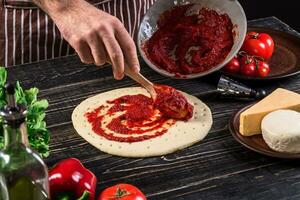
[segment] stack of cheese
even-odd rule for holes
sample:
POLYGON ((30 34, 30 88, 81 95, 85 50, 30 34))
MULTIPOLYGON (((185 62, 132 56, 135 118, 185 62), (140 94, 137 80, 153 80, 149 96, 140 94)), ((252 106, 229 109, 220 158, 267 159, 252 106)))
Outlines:
POLYGON ((265 98, 240 114, 240 123, 239 132, 244 136, 250 136, 258 134, 262 134, 265 141, 271 149, 281 152, 300 153, 300 112, 300 95, 291 91, 279 88, 273 92, 265 98))

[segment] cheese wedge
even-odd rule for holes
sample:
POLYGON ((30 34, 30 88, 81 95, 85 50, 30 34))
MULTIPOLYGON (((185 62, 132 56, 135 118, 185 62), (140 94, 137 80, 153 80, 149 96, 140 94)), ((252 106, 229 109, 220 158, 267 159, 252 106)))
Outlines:
POLYGON ((261 134, 261 121, 267 114, 276 110, 283 109, 289 109, 294 110, 300 112, 300 95, 296 93, 282 88, 278 88, 269 95, 248 109, 241 113, 240 118, 240 123, 239 132, 244 136, 249 136, 259 134, 261 134))

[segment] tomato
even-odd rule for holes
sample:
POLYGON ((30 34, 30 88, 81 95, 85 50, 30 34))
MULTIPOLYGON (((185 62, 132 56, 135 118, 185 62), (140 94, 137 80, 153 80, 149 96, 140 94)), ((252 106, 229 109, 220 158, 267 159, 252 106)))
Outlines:
POLYGON ((98 198, 98 200, 146 200, 146 198, 144 194, 137 188, 134 186, 129 184, 121 183, 122 184, 118 184, 105 189, 102 192, 98 198))
POLYGON ((240 64, 238 59, 236 58, 238 57, 235 57, 227 63, 224 68, 224 70, 230 73, 238 73, 240 70, 240 64))
POLYGON ((260 33, 258 36, 258 38, 259 40, 264 42, 267 48, 266 54, 265 57, 266 60, 270 59, 273 53, 274 49, 274 42, 271 36, 265 33, 260 33))
POLYGON ((255 59, 254 61, 253 57, 246 56, 242 56, 240 59, 240 64, 241 66, 240 73, 247 76, 252 76, 252 77, 256 76, 256 68, 255 59))
POLYGON ((245 55, 240 57, 239 58, 240 66, 242 67, 247 64, 252 63, 254 63, 255 60, 254 59, 252 56, 245 55))
POLYGON ((248 76, 254 77, 255 75, 256 77, 256 67, 254 63, 249 63, 251 64, 248 64, 242 67, 241 70, 241 74, 248 76))
POLYGON ((271 36, 265 33, 250 32, 248 33, 247 34, 245 40, 242 47, 242 50, 248 53, 249 55, 256 56, 260 57, 266 60, 270 59, 271 55, 272 56, 274 49, 274 42, 271 36))
POLYGON ((257 61, 257 76, 262 77, 264 77, 268 75, 270 71, 270 69, 269 65, 265 62, 261 61, 257 61))
POLYGON ((253 38, 253 36, 254 38, 257 33, 258 32, 256 32, 248 32, 245 37, 245 41, 253 38))

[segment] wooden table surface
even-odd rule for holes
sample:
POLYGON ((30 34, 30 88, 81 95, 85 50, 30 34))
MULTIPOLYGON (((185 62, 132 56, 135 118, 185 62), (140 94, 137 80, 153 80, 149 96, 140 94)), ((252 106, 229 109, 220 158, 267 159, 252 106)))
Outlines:
MULTIPOLYGON (((97 193, 109 186, 122 182, 130 183, 136 185, 147 195, 148 199, 200 199, 211 200, 228 199, 232 200, 253 199, 257 200, 264 199, 300 199, 300 161, 278 159, 267 157, 248 150, 235 141, 228 130, 228 122, 233 113, 247 104, 246 102, 218 99, 213 99, 205 101, 212 110, 214 123, 207 137, 202 141, 188 148, 166 156, 141 159, 132 159, 113 156, 103 153, 89 144, 77 134, 72 125, 71 118, 72 111, 79 103, 87 98, 102 92, 122 87, 137 85, 128 78, 118 81, 113 79, 110 67, 100 69, 94 66, 82 64, 77 57, 71 56, 62 58, 9 68, 9 79, 20 80, 25 88, 35 86, 40 89, 40 98, 48 99, 50 106, 47 112, 46 121, 51 134, 50 155, 46 160, 49 167, 63 158, 75 157, 80 159, 84 165, 94 172, 98 178, 97 193)), ((166 84, 196 96, 203 92, 215 89, 218 74, 200 79, 188 80, 177 80, 166 78, 157 74, 142 62, 142 73, 154 83, 166 84)), ((272 82, 257 84, 263 88, 270 91, 277 87, 281 87, 300 92, 300 75, 292 78, 272 82)), ((250 25, 267 26, 297 34, 286 25, 274 17, 270 17, 249 22, 250 25)))

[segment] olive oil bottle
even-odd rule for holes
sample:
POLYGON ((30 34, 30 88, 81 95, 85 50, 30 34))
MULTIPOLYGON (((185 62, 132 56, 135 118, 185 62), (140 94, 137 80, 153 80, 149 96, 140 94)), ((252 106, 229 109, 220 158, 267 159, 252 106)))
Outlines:
POLYGON ((0 111, 3 123, 4 139, 5 140, 3 149, 0 153, 0 200, 49 200, 48 172, 47 167, 39 155, 28 146, 27 130, 25 122, 26 112, 25 106, 17 105, 15 99, 15 88, 12 84, 8 84, 5 86, 7 97, 8 105, 0 111))

